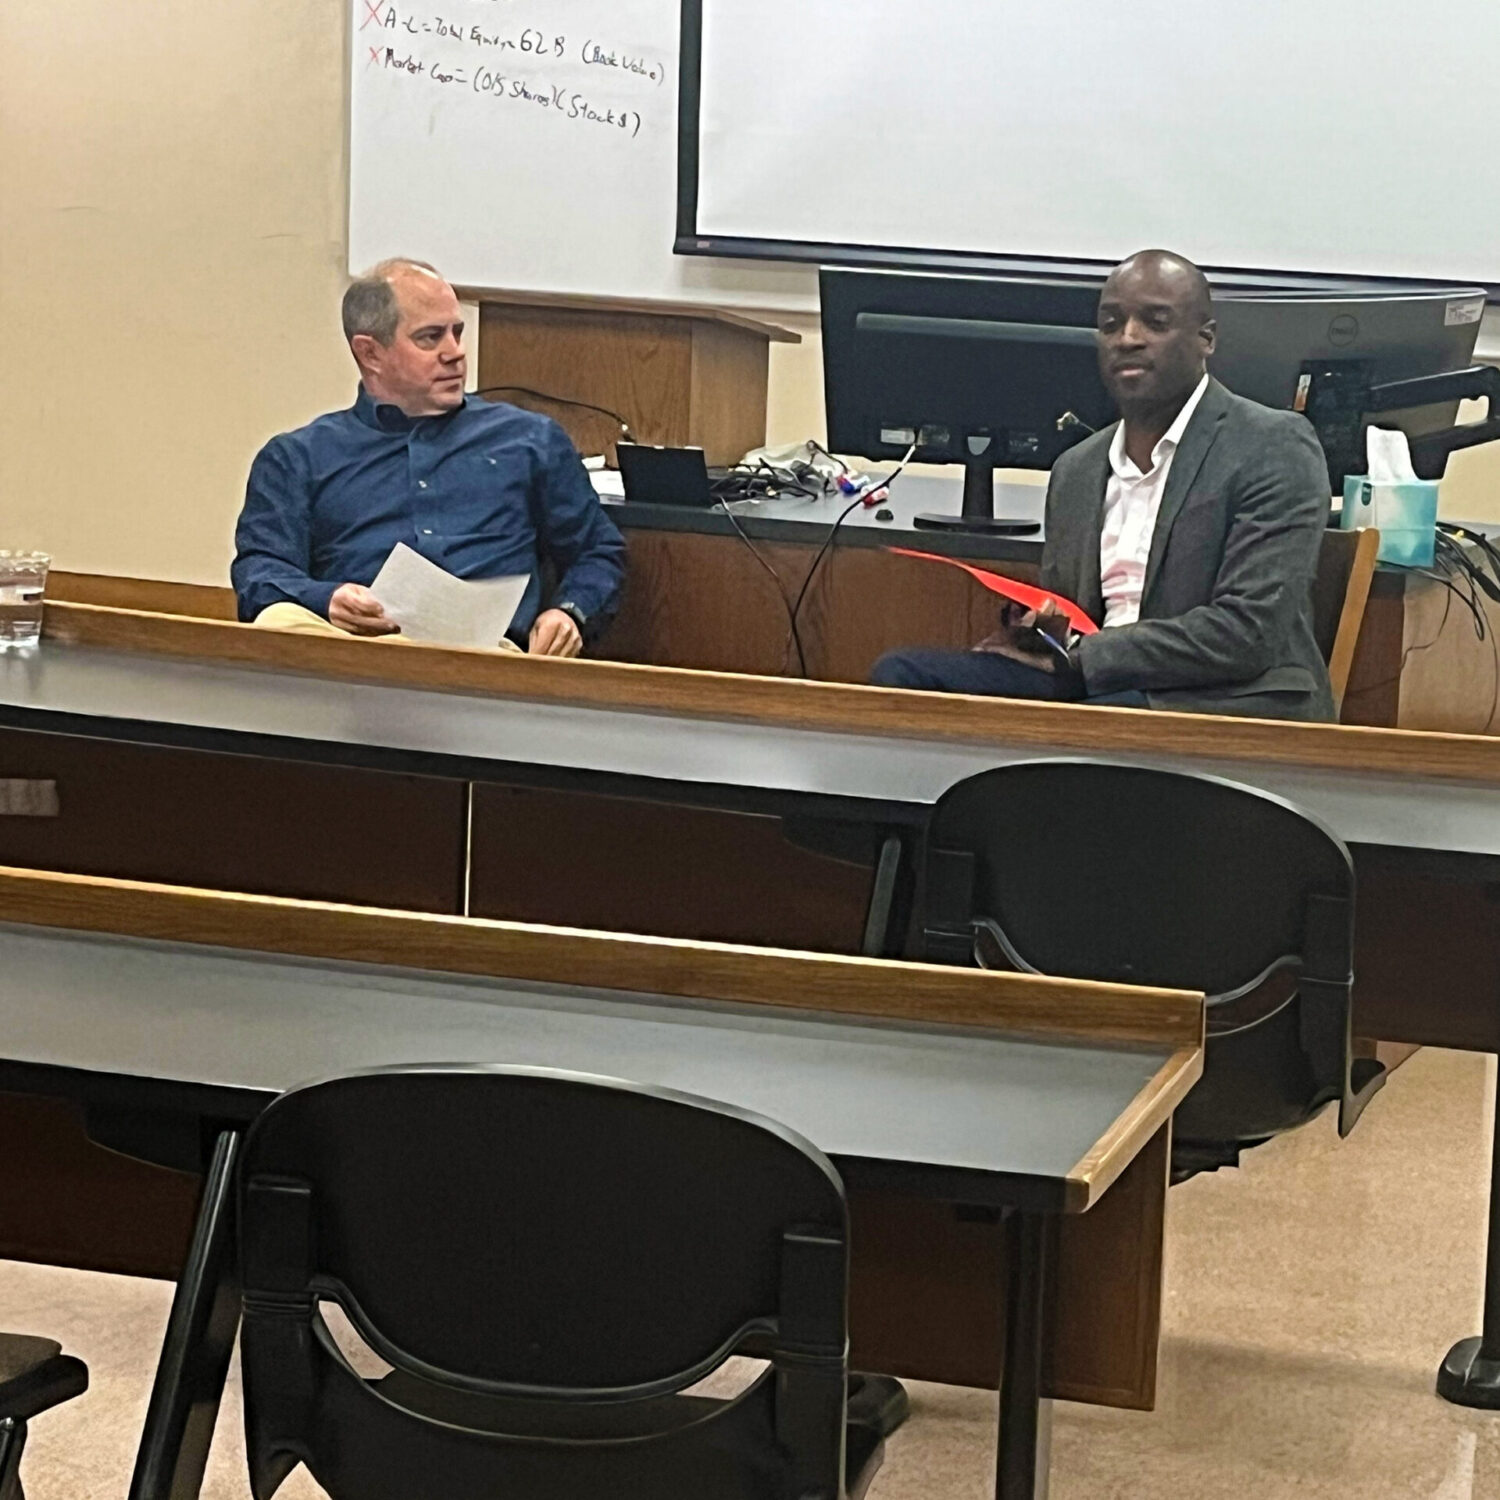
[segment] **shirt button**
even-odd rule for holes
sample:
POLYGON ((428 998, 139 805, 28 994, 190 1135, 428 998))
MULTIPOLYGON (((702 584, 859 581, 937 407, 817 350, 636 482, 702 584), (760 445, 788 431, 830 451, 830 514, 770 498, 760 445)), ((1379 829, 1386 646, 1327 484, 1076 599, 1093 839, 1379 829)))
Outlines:
POLYGON ((421 534, 425 536, 430 536, 433 534, 431 529, 426 529, 424 528, 421 534))
POLYGON ((427 482, 419 480, 417 483, 419 488, 424 490, 428 488, 427 482))

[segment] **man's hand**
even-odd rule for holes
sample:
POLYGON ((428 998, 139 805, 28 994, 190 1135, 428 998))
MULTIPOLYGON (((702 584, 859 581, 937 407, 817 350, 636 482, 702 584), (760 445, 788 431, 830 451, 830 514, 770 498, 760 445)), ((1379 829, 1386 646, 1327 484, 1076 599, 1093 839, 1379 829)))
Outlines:
POLYGON ((364 636, 378 636, 399 633, 399 626, 386 615, 383 608, 368 588, 354 583, 345 583, 338 588, 331 597, 328 616, 330 623, 353 634, 364 636))
POLYGON ((1073 670, 1066 658, 1066 645, 1072 629, 1065 614, 1049 606, 1037 611, 1020 611, 1012 605, 1002 617, 1001 629, 980 643, 977 649, 1005 656, 1050 675, 1072 676, 1073 670))
POLYGON ((1048 602, 1039 610, 1025 613, 1020 621, 1026 640, 1050 660, 1049 671, 1068 671, 1067 649, 1072 633, 1072 627, 1067 615, 1048 602))
POLYGON ((578 628, 572 617, 562 610, 548 609, 538 615, 530 631, 528 651, 532 654, 562 657, 575 657, 580 654, 583 642, 578 628))

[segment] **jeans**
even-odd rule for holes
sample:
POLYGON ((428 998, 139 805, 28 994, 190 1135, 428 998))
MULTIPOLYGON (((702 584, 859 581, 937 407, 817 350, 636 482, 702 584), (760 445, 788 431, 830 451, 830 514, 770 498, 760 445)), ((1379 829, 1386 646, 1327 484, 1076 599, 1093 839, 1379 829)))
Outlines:
POLYGON ((1146 695, 1136 689, 1079 698, 1052 674, 993 652, 937 649, 909 649, 887 653, 875 663, 869 682, 877 686, 1049 701, 1077 701, 1095 705, 1143 708, 1149 706, 1146 695))

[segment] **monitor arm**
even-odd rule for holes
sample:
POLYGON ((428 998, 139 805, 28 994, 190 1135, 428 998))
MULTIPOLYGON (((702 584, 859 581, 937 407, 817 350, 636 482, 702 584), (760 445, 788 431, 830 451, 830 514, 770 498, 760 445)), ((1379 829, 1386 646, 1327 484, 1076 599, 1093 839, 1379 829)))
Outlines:
POLYGON ((1370 415, 1466 399, 1489 398, 1489 414, 1482 419, 1410 438, 1414 471, 1424 479, 1441 479, 1450 453, 1500 439, 1500 368, 1477 364, 1461 370, 1376 384, 1369 380, 1369 365, 1356 360, 1317 362, 1304 367, 1296 405, 1312 421, 1325 452, 1335 494, 1342 492, 1343 476, 1365 470, 1364 433, 1370 415))
POLYGON ((1482 419, 1412 438, 1410 443, 1414 465, 1420 477, 1440 478, 1450 453, 1500 439, 1500 368, 1487 365, 1473 365, 1463 370, 1385 383, 1371 387, 1367 410, 1372 414, 1455 400, 1488 397, 1488 415, 1482 419))

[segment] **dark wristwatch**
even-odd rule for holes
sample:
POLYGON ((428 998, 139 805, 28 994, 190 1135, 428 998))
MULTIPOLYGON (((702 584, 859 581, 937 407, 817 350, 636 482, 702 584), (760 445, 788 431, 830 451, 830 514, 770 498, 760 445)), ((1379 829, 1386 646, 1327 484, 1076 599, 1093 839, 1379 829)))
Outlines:
POLYGON ((550 607, 568 615, 573 621, 582 635, 587 621, 587 617, 578 605, 570 601, 565 601, 554 604, 550 607))

